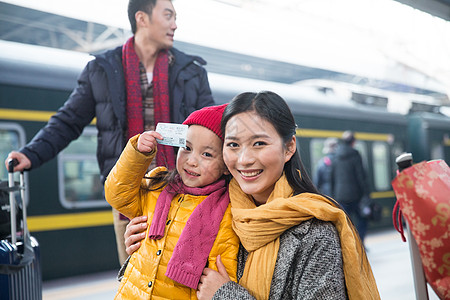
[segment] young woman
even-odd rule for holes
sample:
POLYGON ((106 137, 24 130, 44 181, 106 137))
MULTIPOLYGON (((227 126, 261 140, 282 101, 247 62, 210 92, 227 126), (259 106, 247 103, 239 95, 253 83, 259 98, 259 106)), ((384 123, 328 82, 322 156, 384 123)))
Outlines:
POLYGON ((193 112, 183 124, 189 125, 186 140, 186 146, 179 150, 176 162, 176 169, 169 173, 164 166, 152 170, 148 176, 143 177, 156 153, 157 139, 164 139, 161 135, 154 131, 148 131, 131 138, 118 161, 108 176, 105 186, 106 200, 121 213, 130 218, 142 215, 146 215, 151 224, 140 249, 133 254, 129 260, 117 294, 115 299, 196 299, 196 289, 205 266, 215 267, 216 256, 222 257, 231 276, 235 278, 239 241, 231 227, 231 214, 229 204, 228 183, 225 177, 229 173, 224 164, 222 153, 223 138, 220 127, 220 122, 225 105, 208 107, 193 112))
POLYGON ((233 220, 232 225, 241 242, 238 258, 237 283, 230 280, 223 267, 219 257, 216 261, 218 272, 208 268, 204 270, 198 288, 198 299, 375 299, 379 299, 377 287, 363 247, 356 231, 345 213, 334 200, 320 195, 306 173, 297 150, 295 121, 286 102, 273 92, 241 93, 233 99, 225 110, 222 120, 222 130, 224 134, 224 161, 233 177, 229 189, 233 220))

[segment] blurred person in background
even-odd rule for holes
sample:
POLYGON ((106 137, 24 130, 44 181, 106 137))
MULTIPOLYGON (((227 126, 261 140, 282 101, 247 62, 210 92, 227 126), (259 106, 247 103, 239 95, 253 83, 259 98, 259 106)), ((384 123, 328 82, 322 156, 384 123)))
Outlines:
POLYGON ((316 175, 314 179, 317 189, 322 193, 331 197, 332 197, 331 182, 331 165, 334 158, 336 149, 338 145, 338 138, 327 138, 324 143, 323 150, 324 157, 319 161, 316 171, 316 175))
POLYGON ((363 164, 361 155, 354 147, 356 140, 353 131, 345 131, 342 136, 342 140, 338 147, 334 158, 332 162, 331 179, 331 185, 333 198, 339 203, 350 216, 351 220, 356 226, 362 242, 364 242, 367 229, 367 219, 362 216, 359 209, 359 204, 364 195, 369 195, 369 187, 367 181, 367 176, 363 164))

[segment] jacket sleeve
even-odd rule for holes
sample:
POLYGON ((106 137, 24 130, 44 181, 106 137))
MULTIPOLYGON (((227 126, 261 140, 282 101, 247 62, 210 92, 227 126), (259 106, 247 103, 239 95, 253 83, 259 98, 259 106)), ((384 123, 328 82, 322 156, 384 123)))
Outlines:
POLYGON ((127 217, 132 218, 143 214, 142 194, 141 183, 145 185, 146 181, 143 177, 156 153, 156 149, 150 153, 142 153, 137 150, 137 142, 139 134, 130 139, 115 165, 107 177, 105 184, 105 198, 111 206, 127 217))
POLYGON ((72 141, 78 138, 81 134, 84 128, 91 122, 95 115, 95 102, 93 97, 89 75, 92 62, 90 62, 85 68, 79 76, 77 85, 66 102, 49 120, 46 126, 40 130, 30 142, 26 146, 19 150, 29 158, 31 162, 31 168, 36 168, 53 158, 61 151, 72 141))
POLYGON ((368 184, 367 175, 364 168, 361 155, 358 152, 355 158, 355 177, 356 177, 359 188, 362 194, 361 196, 368 195, 369 195, 369 186, 368 184))
POLYGON ((336 190, 335 192, 336 185, 335 181, 336 173, 336 168, 335 161, 332 160, 332 162, 330 172, 330 191, 332 196, 333 194, 333 198, 336 194, 336 190))

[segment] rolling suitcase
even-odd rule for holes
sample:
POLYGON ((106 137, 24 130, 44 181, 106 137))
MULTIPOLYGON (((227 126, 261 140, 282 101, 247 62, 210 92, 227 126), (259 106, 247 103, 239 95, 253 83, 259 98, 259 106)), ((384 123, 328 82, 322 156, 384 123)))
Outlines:
MULTIPOLYGON (((26 219, 25 188, 24 174, 21 171, 20 178, 20 184, 16 185, 14 181, 13 170, 16 160, 9 161, 8 175, 8 187, 0 186, 0 192, 4 195, 9 193, 9 203, 1 203, 1 213, 4 215, 8 210, 10 217, 7 221, 10 223, 10 235, 1 237, 0 244, 0 299, 21 300, 28 300, 42 299, 42 281, 39 246, 36 240, 32 237, 28 231, 26 219), (20 205, 17 204, 14 193, 20 189, 21 198, 20 205)), ((5 222, 3 217, 3 226, 5 222)))

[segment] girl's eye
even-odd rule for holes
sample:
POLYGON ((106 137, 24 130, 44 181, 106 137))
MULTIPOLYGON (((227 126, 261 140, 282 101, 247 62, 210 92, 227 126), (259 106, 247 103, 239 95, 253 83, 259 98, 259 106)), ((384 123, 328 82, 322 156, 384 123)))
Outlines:
POLYGON ((257 146, 261 146, 266 145, 266 143, 262 141, 257 141, 259 142, 255 142, 254 145, 257 146))
POLYGON ((188 146, 186 146, 182 148, 186 151, 191 151, 191 148, 188 146))
POLYGON ((212 157, 212 154, 208 153, 209 152, 204 152, 203 155, 207 157, 212 157))

